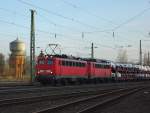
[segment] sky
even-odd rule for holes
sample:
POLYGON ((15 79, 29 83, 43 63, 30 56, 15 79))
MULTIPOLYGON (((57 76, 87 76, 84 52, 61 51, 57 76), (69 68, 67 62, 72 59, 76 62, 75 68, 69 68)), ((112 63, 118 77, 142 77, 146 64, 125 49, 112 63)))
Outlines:
MULTIPOLYGON (((26 46, 26 52, 27 56, 29 55, 30 39, 30 9, 36 10, 35 19, 35 31, 36 35, 35 39, 36 47, 36 55, 38 55, 41 49, 47 51, 48 53, 51 52, 47 44, 58 44, 61 51, 61 54, 65 54, 83 57, 90 57, 91 51, 91 43, 94 42, 94 54, 95 58, 105 59, 112 60, 116 60, 119 51, 126 50, 128 57, 129 61, 138 61, 139 57, 139 40, 142 40, 142 47, 143 53, 149 51, 150 47, 150 34, 149 36, 150 28, 150 0, 1 0, 0 7, 0 52, 7 56, 11 53, 9 49, 9 43, 14 40, 18 37, 20 39, 25 42, 26 46)), ((59 53, 59 49, 55 51, 59 53)))

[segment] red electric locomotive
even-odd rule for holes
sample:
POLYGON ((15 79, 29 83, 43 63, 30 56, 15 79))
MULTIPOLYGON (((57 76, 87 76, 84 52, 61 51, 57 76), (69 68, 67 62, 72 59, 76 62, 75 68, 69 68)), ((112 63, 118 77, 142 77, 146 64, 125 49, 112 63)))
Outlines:
POLYGON ((51 83, 54 84, 59 83, 63 84, 72 83, 80 83, 78 84, 84 83, 88 83, 92 82, 96 83, 99 82, 114 81, 124 81, 143 80, 148 80, 150 77, 150 68, 145 66, 136 65, 128 64, 115 64, 111 66, 111 65, 110 61, 94 59, 88 59, 76 58, 72 56, 69 57, 65 55, 45 55, 41 52, 37 59, 36 70, 36 80, 42 83, 43 84, 51 83))
POLYGON ((69 57, 65 55, 45 55, 42 53, 38 56, 37 60, 36 71, 36 79, 40 82, 44 84, 47 83, 59 83, 57 82, 64 84, 69 83, 73 83, 77 82, 78 83, 89 82, 94 80, 95 82, 99 80, 105 80, 111 78, 111 67, 109 63, 105 62, 99 62, 91 60, 78 58, 73 57, 69 57))

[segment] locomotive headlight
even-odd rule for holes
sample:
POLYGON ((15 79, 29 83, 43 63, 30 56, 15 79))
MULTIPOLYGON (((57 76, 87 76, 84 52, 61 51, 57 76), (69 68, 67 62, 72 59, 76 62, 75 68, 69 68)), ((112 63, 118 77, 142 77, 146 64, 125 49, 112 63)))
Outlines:
POLYGON ((53 74, 53 72, 49 72, 52 74, 53 74))

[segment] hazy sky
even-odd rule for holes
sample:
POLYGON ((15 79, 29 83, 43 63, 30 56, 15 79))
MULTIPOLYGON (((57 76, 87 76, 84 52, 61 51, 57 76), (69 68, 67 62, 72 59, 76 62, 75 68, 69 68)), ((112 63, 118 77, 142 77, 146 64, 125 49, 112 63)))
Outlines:
MULTIPOLYGON (((36 11, 35 19, 36 39, 36 47, 40 47, 44 50, 47 46, 47 44, 54 43, 60 44, 62 53, 78 56, 85 57, 90 57, 90 51, 91 43, 93 42, 95 47, 95 57, 100 58, 115 60, 118 52, 121 48, 127 50, 129 60, 137 61, 139 52, 139 40, 142 39, 142 46, 143 52, 147 52, 150 47, 149 35, 150 27, 150 4, 149 0, 1 0, 0 5, 0 51, 6 55, 10 54, 9 47, 9 42, 14 40, 18 37, 26 43, 27 50, 27 55, 29 55, 30 31, 30 9, 35 9, 36 11), (132 47, 127 47, 128 45, 132 45, 132 47), (83 33, 84 36, 82 36, 82 31, 83 33)), ((36 49, 36 53, 37 55, 41 49, 36 49)))

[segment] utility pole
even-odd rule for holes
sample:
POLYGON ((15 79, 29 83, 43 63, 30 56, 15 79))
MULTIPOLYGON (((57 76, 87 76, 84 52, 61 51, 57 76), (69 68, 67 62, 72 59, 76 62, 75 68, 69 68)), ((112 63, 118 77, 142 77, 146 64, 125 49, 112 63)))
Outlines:
POLYGON ((140 65, 142 65, 142 48, 141 45, 142 47, 141 43, 141 39, 140 41, 140 65))
POLYGON ((91 51, 91 58, 94 59, 94 47, 92 42, 91 51))
POLYGON ((30 69, 31 79, 31 83, 33 83, 35 75, 35 68, 34 70, 35 66, 35 31, 34 18, 35 10, 30 10, 31 12, 31 26, 30 39, 30 69))

